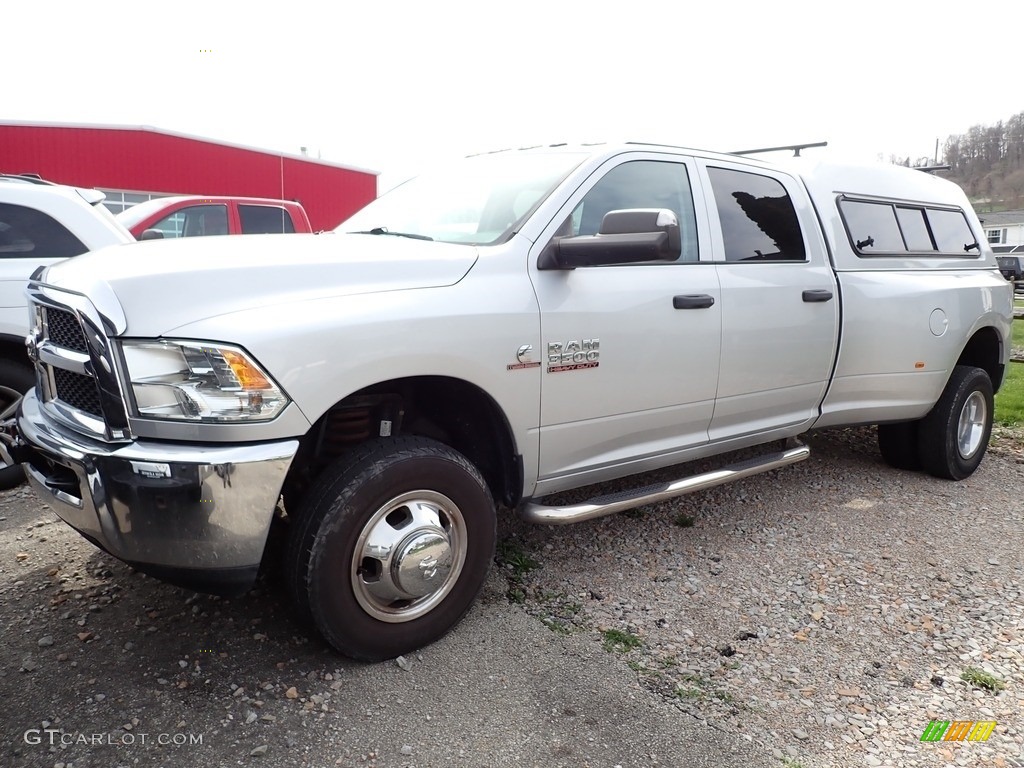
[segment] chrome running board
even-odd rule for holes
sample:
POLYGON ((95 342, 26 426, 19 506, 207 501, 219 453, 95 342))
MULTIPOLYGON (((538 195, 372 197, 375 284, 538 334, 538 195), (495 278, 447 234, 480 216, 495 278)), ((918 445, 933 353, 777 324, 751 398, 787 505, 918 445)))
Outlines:
POLYGON ((528 522, 540 524, 568 524, 592 519, 699 491, 806 460, 810 454, 809 447, 792 438, 783 451, 749 459, 720 469, 668 483, 661 483, 593 498, 581 503, 568 506, 551 506, 530 502, 521 507, 520 514, 528 522))

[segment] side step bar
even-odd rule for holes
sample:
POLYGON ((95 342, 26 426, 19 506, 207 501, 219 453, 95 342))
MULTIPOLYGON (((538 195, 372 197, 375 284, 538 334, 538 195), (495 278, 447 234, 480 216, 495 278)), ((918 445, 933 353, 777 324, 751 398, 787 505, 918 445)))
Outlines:
POLYGON ((785 450, 750 459, 716 470, 668 483, 662 483, 597 497, 571 506, 549 506, 531 502, 522 506, 520 514, 528 522, 542 524, 569 524, 592 519, 699 491, 799 462, 809 458, 810 448, 794 439, 790 439, 785 450))

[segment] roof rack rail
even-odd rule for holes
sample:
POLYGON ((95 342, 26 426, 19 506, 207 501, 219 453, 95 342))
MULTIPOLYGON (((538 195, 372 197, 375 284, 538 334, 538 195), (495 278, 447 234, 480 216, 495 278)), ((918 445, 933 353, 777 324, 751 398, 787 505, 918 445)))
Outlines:
POLYGON ((799 157, 802 149, 821 147, 827 146, 827 141, 788 145, 774 147, 750 149, 749 150, 733 151, 728 154, 737 155, 746 155, 770 152, 778 151, 791 150, 794 152, 794 157, 799 157))
POLYGON ((928 173, 947 170, 951 170, 951 166, 947 164, 939 164, 941 165, 921 166, 913 166, 913 169, 928 173))

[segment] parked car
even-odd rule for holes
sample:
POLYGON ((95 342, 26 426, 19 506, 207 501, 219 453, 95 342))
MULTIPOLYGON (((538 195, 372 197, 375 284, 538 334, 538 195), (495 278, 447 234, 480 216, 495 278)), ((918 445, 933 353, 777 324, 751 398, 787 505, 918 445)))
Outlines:
POLYGON ((997 260, 1001 274, 1008 280, 1016 282, 1020 281, 1024 281, 1024 246, 1018 246, 1021 255, 1007 255, 997 254, 997 260))
MULTIPOLYGON (((53 184, 33 176, 0 174, 0 411, 16 403, 21 394, 34 386, 35 375, 26 352, 25 340, 29 327, 25 289, 29 277, 37 268, 102 247, 134 242, 134 237, 103 207, 104 194, 95 190, 77 188, 53 184)), ((0 458, 0 489, 13 487, 24 479, 20 466, 10 466, 0 458)))
POLYGON ((23 460, 32 485, 66 522, 107 551, 148 573, 196 589, 238 594, 255 580, 281 498, 288 518, 285 566, 292 603, 338 651, 362 659, 386 659, 420 648, 453 628, 483 586, 495 550, 498 510, 516 510, 533 523, 558 524, 588 520, 793 464, 810 455, 800 435, 824 427, 877 423, 880 454, 891 466, 955 481, 970 476, 983 460, 993 422, 993 395, 1003 380, 1010 349, 1013 298, 969 201, 956 184, 904 167, 847 166, 803 158, 782 164, 674 147, 631 144, 541 148, 477 156, 398 186, 326 236, 223 238, 110 249, 49 267, 28 288, 37 319, 30 338, 39 384, 0 433, 0 448, 23 460), (756 449, 753 457, 651 486, 639 481, 610 495, 557 503, 550 495, 740 449, 756 449))
POLYGON ((172 196, 152 199, 129 208, 117 215, 118 220, 139 240, 218 235, 291 233, 312 231, 308 217, 301 204, 291 201, 264 198, 191 196, 172 196))

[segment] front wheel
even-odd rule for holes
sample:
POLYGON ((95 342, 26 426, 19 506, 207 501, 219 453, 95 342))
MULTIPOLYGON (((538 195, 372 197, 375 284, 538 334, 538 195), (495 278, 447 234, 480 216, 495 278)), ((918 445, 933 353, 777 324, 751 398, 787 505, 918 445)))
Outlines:
MULTIPOLYGON (((34 372, 25 364, 21 364, 12 360, 0 360, 0 413, 19 402, 23 394, 32 389, 35 384, 34 372)), ((20 465, 8 465, 0 459, 0 490, 6 490, 16 487, 24 481, 25 477, 23 469, 20 465)))
POLYGON ((956 366, 939 400, 933 408, 920 422, 918 430, 918 446, 922 469, 934 476, 954 480, 961 480, 971 475, 978 467, 986 451, 993 423, 993 388, 990 377, 984 369, 968 366, 956 366))
POLYGON ((324 472, 307 493, 290 535, 285 561, 292 593, 300 612, 308 616, 327 641, 339 652, 359 660, 378 661, 416 650, 442 637, 462 618, 481 589, 494 554, 497 517, 492 496, 479 472, 465 457, 445 445, 429 439, 413 437, 371 441, 324 472))

